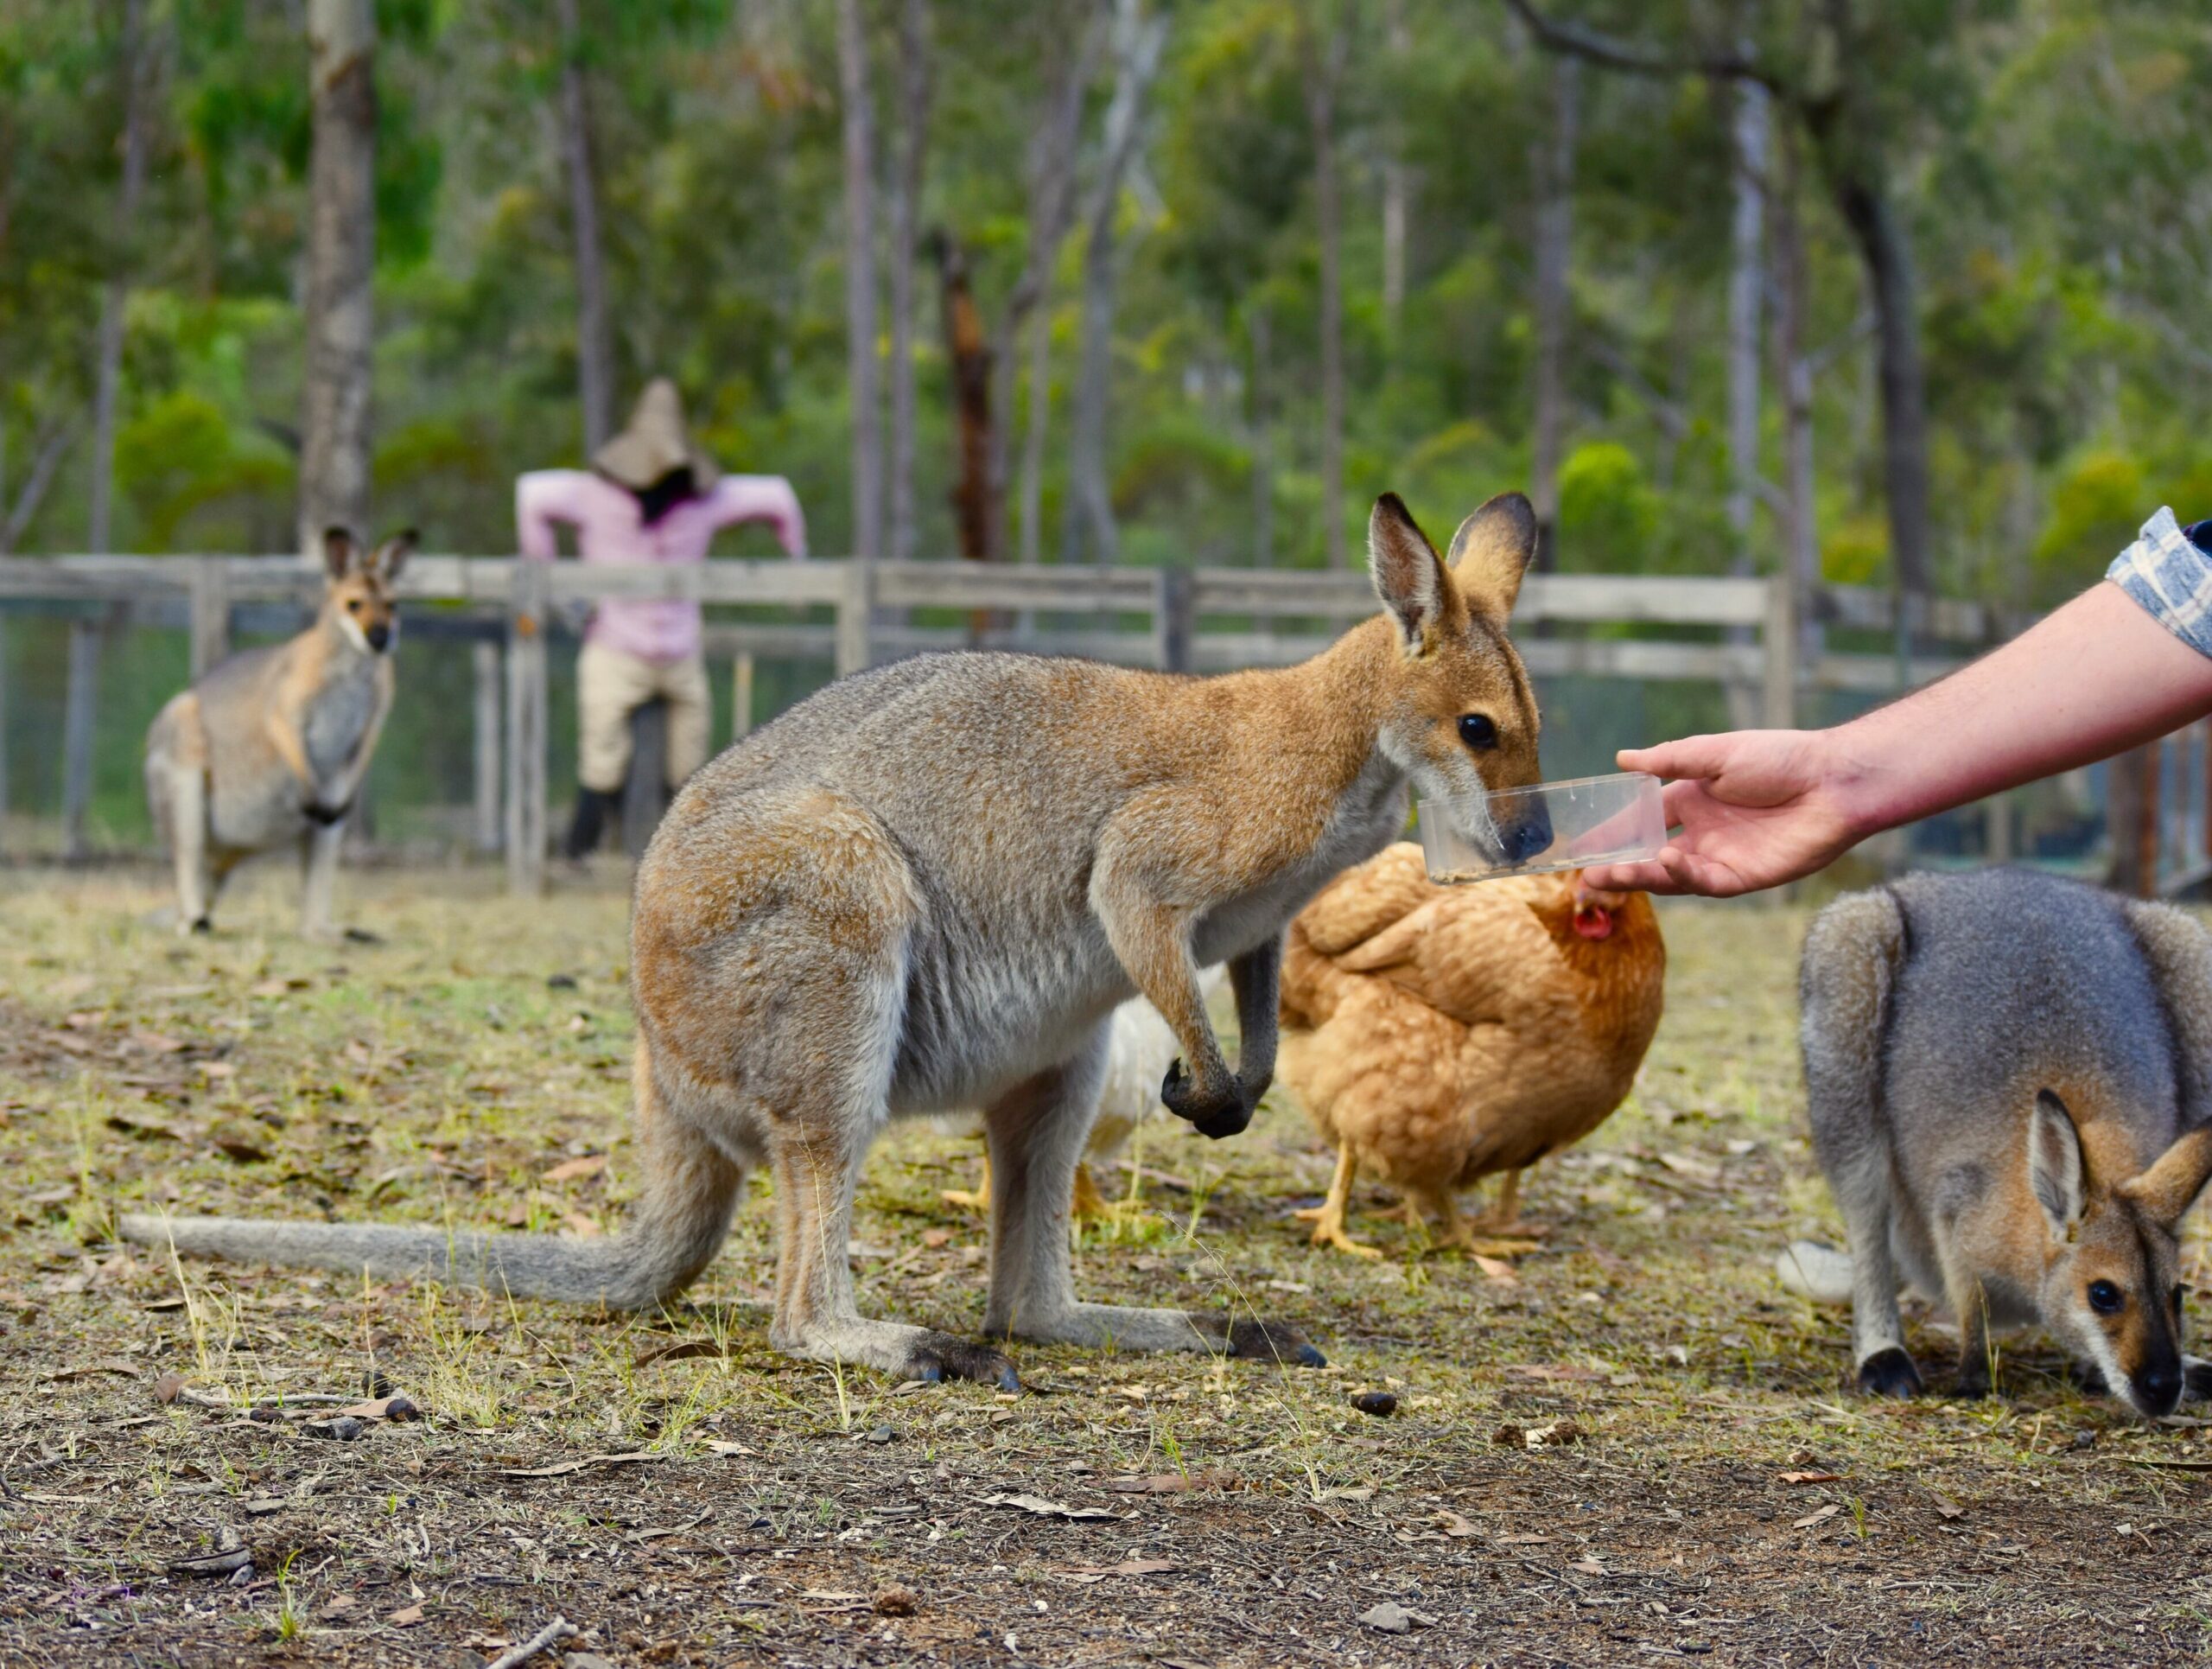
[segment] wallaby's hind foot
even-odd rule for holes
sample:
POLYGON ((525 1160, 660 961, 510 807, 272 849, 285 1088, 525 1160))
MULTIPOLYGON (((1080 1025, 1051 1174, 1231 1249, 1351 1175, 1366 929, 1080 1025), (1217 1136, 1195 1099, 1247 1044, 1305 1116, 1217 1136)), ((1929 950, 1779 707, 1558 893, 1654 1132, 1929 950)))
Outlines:
POLYGON ((1857 1378, 1859 1390, 1864 1394, 1904 1399, 1923 1395, 1925 1387, 1912 1358, 1903 1347, 1892 1346, 1874 1353, 1859 1364, 1857 1378))
POLYGON ((930 1383, 966 1379, 1011 1393, 1021 1390, 1018 1372, 1009 1358, 988 1345, 978 1344, 941 1331, 904 1324, 870 1321, 856 1317, 792 1326, 772 1325, 769 1342, 781 1353, 801 1359, 874 1368, 899 1379, 930 1383))
POLYGON ((1274 1361, 1282 1366, 1325 1366, 1325 1358, 1299 1328, 1286 1322, 1176 1309, 1075 1303, 1048 1319, 1015 1322, 1005 1328, 1005 1335, 1033 1341, 1147 1352, 1188 1352, 1274 1361))

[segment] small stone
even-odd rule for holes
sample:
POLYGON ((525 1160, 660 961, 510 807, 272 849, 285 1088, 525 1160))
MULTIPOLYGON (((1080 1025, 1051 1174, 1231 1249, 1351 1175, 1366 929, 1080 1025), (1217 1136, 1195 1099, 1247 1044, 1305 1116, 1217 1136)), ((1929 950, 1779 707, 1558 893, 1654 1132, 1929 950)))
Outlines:
POLYGON ((1491 1441, 1496 1446, 1521 1447, 1524 1445, 1526 1434, 1522 1427, 1512 1422, 1507 1422, 1498 1426, 1492 1434, 1491 1441))
POLYGON ((322 1421, 308 1422, 305 1428, 311 1434, 340 1442, 352 1442, 357 1440, 367 1428, 365 1421, 349 1415, 322 1421))
POLYGON ((881 1424, 866 1433, 866 1442, 875 1444, 887 1444, 895 1441, 898 1434, 893 1427, 887 1424, 881 1424))
MULTIPOLYGON (((548 989, 558 991, 571 991, 578 988, 578 981, 574 975, 564 972, 556 972, 548 977, 546 983, 548 989)), ((571 1654, 572 1657, 588 1654, 571 1654)))
POLYGON ((2082 1429, 2074 1433, 2069 1447, 2075 1451, 2083 1451, 2092 1449, 2097 1441, 2097 1433, 2092 1429, 2082 1429))
POLYGON ((285 1504, 280 1497, 264 1497, 248 1500, 244 1503, 244 1509, 250 1516, 265 1516, 281 1511, 285 1504))
POLYGON ((154 1384, 153 1393, 157 1403, 163 1405, 175 1404, 186 1384, 185 1377, 175 1372, 168 1372, 161 1375, 154 1384))
POLYGON ((915 1615, 918 1608, 918 1599, 912 1590, 903 1586, 891 1585, 878 1590, 873 1598, 873 1607, 877 1615, 893 1617, 906 1617, 915 1615))
POLYGON ((617 1669, 613 1660, 601 1654, 587 1651, 566 1653, 562 1659, 563 1669, 617 1669))
POLYGON ((1357 1620, 1363 1625, 1386 1634, 1404 1634, 1415 1627, 1427 1627, 1433 1625, 1433 1619, 1387 1600, 1360 1615, 1357 1620))
POLYGON ((390 1395, 384 1417, 393 1423, 401 1423, 423 1418, 420 1408, 404 1395, 390 1395))
POLYGON ((1395 1414, 1399 1405, 1396 1395, 1388 1391, 1367 1391, 1351 1397, 1351 1405, 1361 1413, 1377 1417, 1388 1417, 1395 1414))

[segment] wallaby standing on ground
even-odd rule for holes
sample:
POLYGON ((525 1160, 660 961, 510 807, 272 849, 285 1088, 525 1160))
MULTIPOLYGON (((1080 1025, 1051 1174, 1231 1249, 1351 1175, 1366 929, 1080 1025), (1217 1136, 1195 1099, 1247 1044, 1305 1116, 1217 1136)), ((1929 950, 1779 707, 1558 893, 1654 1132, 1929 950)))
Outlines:
POLYGON ((326 590, 315 622, 284 643, 245 651, 219 663, 162 709, 148 734, 145 776, 151 815, 175 865, 181 931, 207 932, 213 899, 234 867, 246 857, 289 841, 300 844, 304 873, 302 931, 310 937, 332 936, 332 885, 345 824, 393 699, 396 681, 390 653, 397 632, 391 591, 416 538, 405 532, 369 553, 343 528, 325 532, 326 590))
MULTIPOLYGON (((1460 526, 1448 569, 1393 494, 1377 501, 1369 530, 1373 581, 1387 609, 1303 666, 1204 679, 1000 653, 926 655, 841 679, 718 757, 681 791, 642 859, 634 889, 630 968, 639 1034, 634 1078, 644 1190, 626 1233, 598 1243, 411 1228, 124 1218, 126 1239, 264 1261, 465 1281, 526 1296, 646 1307, 681 1291, 718 1252, 748 1166, 772 1169, 780 1229, 771 1342, 792 1356, 868 1365, 902 1376, 1017 1383, 1005 1357, 940 1332, 861 1316, 846 1256, 855 1187, 868 1149, 888 1118, 982 1105, 993 1174, 989 1334, 1135 1349, 1205 1349, 1320 1360, 1294 1331, 1256 1321, 1078 1303, 1071 1282, 1067 1211, 1117 1003, 1141 991, 1173 1028, 1183 1052, 1161 1090, 1167 1108, 1214 1137, 1243 1130, 1273 1072, 1281 930, 1325 882, 1401 834, 1410 781, 1436 798, 1538 780, 1537 706, 1505 627, 1535 538, 1525 497, 1495 498, 1460 526), (1198 968, 1227 959, 1243 1035, 1239 1065, 1225 1061, 1200 997, 1198 968)), ((1495 828, 1471 801, 1466 838, 1516 859, 1549 842, 1543 819, 1495 828)))
MULTIPOLYGON (((2183 1357, 2177 1228, 2212 1170, 2212 937, 2183 913, 2028 871, 1997 870, 1950 876, 1921 875, 1836 901, 1815 921, 1803 953, 1802 1037, 1814 1145, 1847 1223, 1859 1383, 1868 1392, 1909 1397, 1923 1388, 1898 1327, 1898 1274, 1947 1308, 1960 1327, 1960 1391, 1974 1397, 1988 1391, 1987 1328, 2040 1322, 2142 1415, 2167 1414, 2183 1394, 2212 1392, 2212 1369, 2183 1357)), ((1816 1296, 1840 1296, 1837 1254, 1802 1244, 1783 1255, 1784 1277, 1816 1296)))

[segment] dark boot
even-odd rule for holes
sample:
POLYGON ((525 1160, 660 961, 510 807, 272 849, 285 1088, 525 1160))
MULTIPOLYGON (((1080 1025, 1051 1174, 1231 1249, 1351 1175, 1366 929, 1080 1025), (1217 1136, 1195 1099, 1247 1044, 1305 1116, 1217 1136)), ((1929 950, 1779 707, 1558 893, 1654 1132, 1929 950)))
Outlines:
POLYGON ((609 813, 619 806, 619 795, 581 787, 573 818, 564 844, 564 856, 572 862, 582 862, 599 847, 609 813))

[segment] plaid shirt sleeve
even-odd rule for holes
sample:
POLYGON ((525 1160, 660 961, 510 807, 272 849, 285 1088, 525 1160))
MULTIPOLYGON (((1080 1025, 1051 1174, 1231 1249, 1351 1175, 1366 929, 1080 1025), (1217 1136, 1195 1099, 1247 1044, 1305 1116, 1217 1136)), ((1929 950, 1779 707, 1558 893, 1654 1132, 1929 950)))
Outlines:
POLYGON ((2212 657, 2212 522, 2200 522, 2183 530, 2170 507, 2161 507, 2141 528, 2138 539, 2119 555, 2106 575, 2170 631, 2200 653, 2212 657))

